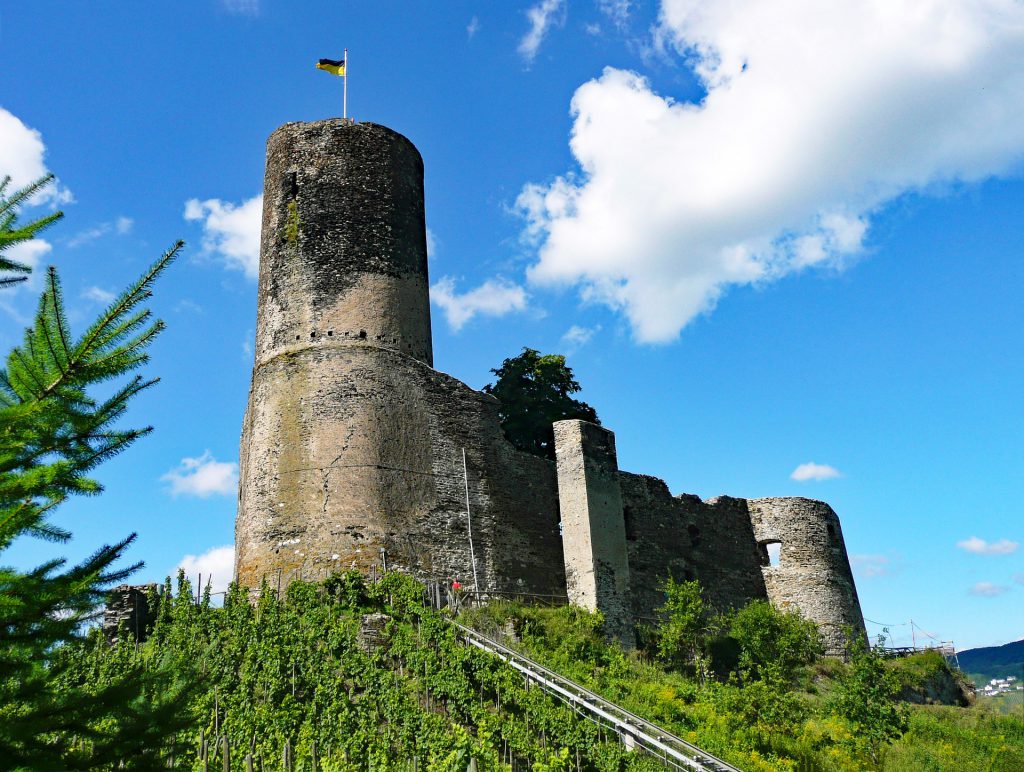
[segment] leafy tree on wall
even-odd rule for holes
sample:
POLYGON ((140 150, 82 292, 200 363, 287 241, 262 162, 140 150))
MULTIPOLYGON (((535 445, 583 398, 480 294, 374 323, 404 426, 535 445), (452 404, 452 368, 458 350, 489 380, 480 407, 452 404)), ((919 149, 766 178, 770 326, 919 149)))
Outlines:
MULTIPOLYGON (((71 535, 51 521, 52 512, 72 495, 96 495, 103 489, 90 475, 99 464, 121 452, 151 429, 124 429, 118 425, 132 397, 156 382, 133 375, 100 401, 89 394, 93 386, 126 376, 147 362, 146 348, 163 327, 144 306, 156 278, 172 261, 181 244, 171 248, 104 310, 80 337, 72 335, 65 312, 60 281, 53 266, 48 270, 33 325, 25 331, 23 343, 10 352, 0 376, 0 767, 34 769, 72 769, 111 766, 129 757, 142 765, 158 739, 174 728, 179 690, 169 672, 161 668, 135 669, 86 691, 62 689, 62 645, 80 638, 84 623, 94 619, 107 589, 123 580, 139 566, 115 567, 135 535, 102 547, 82 563, 70 566, 62 559, 52 559, 26 572, 1 564, 18 536, 62 543, 71 535), (151 702, 141 699, 146 692, 161 696, 151 702)), ((47 177, 5 198, 8 179, 0 183, 0 251, 33 238, 59 218, 59 212, 18 227, 17 206, 50 181, 47 177)), ((16 283, 32 269, 0 256, 0 284, 16 283)))
POLYGON ((581 389, 563 355, 542 355, 539 351, 526 347, 518 356, 505 359, 500 367, 491 371, 497 376, 496 382, 483 387, 485 392, 497 397, 501 404, 499 410, 503 430, 507 438, 519 449, 540 456, 553 459, 555 455, 552 423, 559 420, 578 419, 600 424, 597 413, 589 404, 571 397, 581 389))

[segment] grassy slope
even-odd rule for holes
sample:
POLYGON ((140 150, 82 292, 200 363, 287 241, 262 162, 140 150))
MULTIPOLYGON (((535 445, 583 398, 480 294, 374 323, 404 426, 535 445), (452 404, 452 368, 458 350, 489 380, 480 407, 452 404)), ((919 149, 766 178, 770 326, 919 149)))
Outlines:
MULTIPOLYGON (((846 665, 834 660, 823 660, 805 671, 791 693, 779 694, 756 683, 742 687, 712 682, 703 686, 638 653, 627 655, 601 641, 598 618, 575 609, 531 609, 511 604, 497 604, 465 614, 466 620, 482 631, 500 637, 528 655, 614 701, 747 770, 855 770, 880 769, 902 772, 921 770, 1024 770, 1024 720, 998 715, 982 706, 967 708, 911 706, 909 731, 886 750, 880 762, 873 762, 858 745, 855 727, 828 712, 828 696, 846 665)), ((923 656, 894 663, 904 684, 918 684, 946 666, 940 657, 923 656)))

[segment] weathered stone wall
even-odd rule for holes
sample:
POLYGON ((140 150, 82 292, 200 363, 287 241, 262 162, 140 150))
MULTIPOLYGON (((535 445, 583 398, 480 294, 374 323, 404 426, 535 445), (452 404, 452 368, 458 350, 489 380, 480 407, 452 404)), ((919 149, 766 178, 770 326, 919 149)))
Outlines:
POLYGON ((350 344, 387 347, 432 365, 423 189, 423 162, 417 150, 405 137, 385 127, 370 123, 357 124, 336 119, 307 123, 288 123, 275 130, 268 140, 264 190, 255 363, 257 368, 275 356, 341 340, 350 344))
MULTIPOLYGON (((241 444, 239 504, 236 526, 236 578, 246 587, 352 567, 366 571, 384 565, 432 580, 456 580, 473 587, 465 487, 467 476, 479 590, 566 596, 566 566, 573 570, 587 547, 590 563, 572 578, 570 590, 584 605, 623 606, 624 581, 635 617, 651 617, 664 600, 659 588, 670 573, 678 579, 700 579, 711 603, 723 609, 763 597, 794 606, 824 626, 831 650, 840 644, 836 631, 841 623, 864 627, 837 518, 827 505, 802 499, 710 499, 671 494, 661 479, 617 471, 612 433, 588 424, 564 421, 558 471, 554 462, 517 451, 502 435, 495 400, 432 368, 432 357, 421 157, 409 141, 385 127, 334 120, 282 126, 269 138, 264 196, 256 355, 241 444), (781 539, 783 565, 762 568, 760 542, 781 539), (560 488, 568 552, 559 533, 560 488), (588 570, 595 579, 591 588, 582 587, 588 570)), ((627 608, 612 623, 624 630, 627 608)))
POLYGON ((496 400, 397 352, 365 346, 348 346, 340 343, 279 357, 262 368, 254 384, 246 434, 241 502, 236 530, 237 579, 250 587, 299 568, 314 575, 322 570, 381 566, 383 548, 388 567, 410 571, 425 578, 454 579, 472 586, 462 449, 466 450, 475 552, 481 589, 547 593, 564 591, 554 464, 515 450, 501 435, 496 400))
POLYGON ((562 535, 567 593, 570 604, 603 612, 605 632, 631 649, 635 644, 632 610, 629 599, 629 571, 614 433, 600 426, 580 420, 562 420, 553 424, 558 476, 558 494, 562 525, 562 535))
POLYGON ((767 597, 756 546, 745 500, 722 496, 705 502, 690 494, 672 495, 664 481, 650 476, 621 472, 620 477, 623 505, 623 515, 628 548, 633 607, 636 617, 651 619, 665 600, 660 588, 670 574, 678 581, 699 579, 709 602, 721 609, 739 606, 753 599, 767 597))
POLYGON ((150 607, 148 595, 157 592, 158 588, 157 584, 135 585, 122 584, 108 592, 103 618, 102 628, 106 640, 112 644, 117 642, 122 625, 129 636, 140 642, 146 640, 157 615, 158 609, 150 607))
POLYGON ((769 599, 778 607, 796 609, 819 624, 829 655, 842 655, 845 647, 844 626, 850 626, 864 635, 863 618, 838 516, 827 503, 803 498, 789 497, 748 500, 751 520, 761 553, 762 568, 769 599), (778 566, 771 566, 766 546, 774 541, 781 544, 778 566))
POLYGON ((384 127, 328 121, 284 126, 269 139, 262 240, 256 363, 243 431, 236 541, 236 576, 244 586, 289 579, 296 570, 314 576, 327 569, 389 567, 472 586, 462 449, 466 451, 479 589, 564 594, 554 463, 516 451, 501 434, 496 400, 432 369, 422 197, 422 164, 412 144, 384 127))

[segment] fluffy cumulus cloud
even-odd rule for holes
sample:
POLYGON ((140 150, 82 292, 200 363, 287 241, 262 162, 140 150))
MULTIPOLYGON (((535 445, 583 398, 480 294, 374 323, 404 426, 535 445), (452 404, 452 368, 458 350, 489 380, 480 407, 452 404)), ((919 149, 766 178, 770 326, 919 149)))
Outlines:
POLYGON ((522 287, 501 278, 488 280, 479 286, 462 294, 457 292, 454 279, 445 276, 430 287, 430 301, 444 312, 447 322, 453 330, 458 331, 475 316, 480 315, 495 317, 502 316, 512 312, 525 310, 527 305, 527 295, 522 287))
MULTIPOLYGON (((16 190, 32 182, 49 173, 45 163, 45 145, 41 134, 38 130, 31 128, 7 110, 0 108, 0 179, 8 175, 11 179, 9 191, 16 190)), ((31 199, 30 203, 35 204, 48 203, 60 205, 72 202, 73 196, 69 190, 59 185, 52 184, 31 199)))
POLYGON ((990 598, 999 596, 1007 592, 1010 588, 1004 585, 1000 585, 985 581, 975 583, 967 590, 972 596, 990 598))
POLYGON ((213 593, 226 591, 234 575, 234 548, 232 544, 213 548, 199 555, 185 555, 173 570, 172 575, 176 575, 179 569, 183 569, 192 582, 194 586, 197 581, 201 573, 203 589, 209 581, 213 593))
POLYGON ((891 575, 893 573, 892 562, 889 557, 884 555, 862 554, 852 554, 850 558, 851 565, 855 573, 859 576, 866 579, 874 578, 891 575))
MULTIPOLYGON (((45 161, 46 148, 40 131, 27 126, 24 122, 7 110, 0 108, 0 179, 9 177, 8 195, 49 173, 45 161)), ((9 259, 36 269, 43 257, 52 251, 52 245, 42 237, 8 247, 4 254, 9 259)), ((20 290, 27 287, 33 291, 39 288, 42 278, 39 271, 34 270, 27 281, 0 290, 0 307, 20 323, 28 323, 31 319, 20 312, 12 300, 20 290)), ((30 206, 45 204, 56 206, 73 202, 73 197, 69 190, 57 184, 51 184, 26 202, 30 206)))
POLYGON ((542 0, 525 12, 530 25, 529 29, 519 43, 518 52, 528 64, 532 62, 552 26, 562 26, 565 22, 567 9, 566 0, 542 0))
POLYGON ((1019 547, 1019 543, 1005 538, 993 542, 989 542, 976 536, 957 542, 956 547, 971 553, 981 555, 1008 555, 1016 552, 1019 547))
POLYGON ((799 482, 814 481, 819 481, 841 477, 841 472, 834 467, 826 464, 818 464, 814 462, 809 462, 798 465, 790 475, 791 479, 799 482))
POLYGON ((193 198, 186 202, 184 216, 187 221, 202 223, 204 252, 219 256, 229 268, 242 270, 248 278, 254 278, 258 276, 262 206, 262 194, 236 205, 217 199, 198 200, 193 198))
POLYGON ((238 483, 238 463, 217 461, 207 449, 200 457, 182 459, 178 467, 163 475, 160 479, 170 484, 170 491, 173 496, 186 495, 207 498, 212 495, 232 496, 236 494, 238 483))
MULTIPOLYGON (((37 238, 15 244, 6 248, 4 252, 5 257, 32 268, 36 269, 43 257, 52 251, 52 245, 46 240, 37 238)), ((38 284, 39 275, 36 271, 32 276, 37 280, 34 284, 38 284)))
POLYGON ((898 0, 883 2, 793 0, 663 0, 657 39, 691 65, 707 91, 700 104, 675 102, 636 73, 610 68, 577 90, 570 105, 574 118, 570 147, 580 169, 547 183, 526 185, 517 202, 539 251, 529 279, 543 285, 579 285, 584 295, 625 313, 639 342, 670 342, 692 318, 713 308, 728 287, 769 281, 812 266, 840 266, 862 250, 873 212, 899 195, 949 183, 977 181, 1013 169, 1024 157, 1024 4, 1008 0, 898 0))

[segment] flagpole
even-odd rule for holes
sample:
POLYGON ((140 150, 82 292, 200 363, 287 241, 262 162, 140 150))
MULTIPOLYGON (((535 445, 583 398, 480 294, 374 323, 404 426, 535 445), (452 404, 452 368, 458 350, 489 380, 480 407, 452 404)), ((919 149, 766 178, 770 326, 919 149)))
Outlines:
POLYGON ((349 67, 348 60, 348 49, 345 47, 343 55, 344 66, 343 91, 343 119, 347 119, 347 89, 348 67, 349 67))

